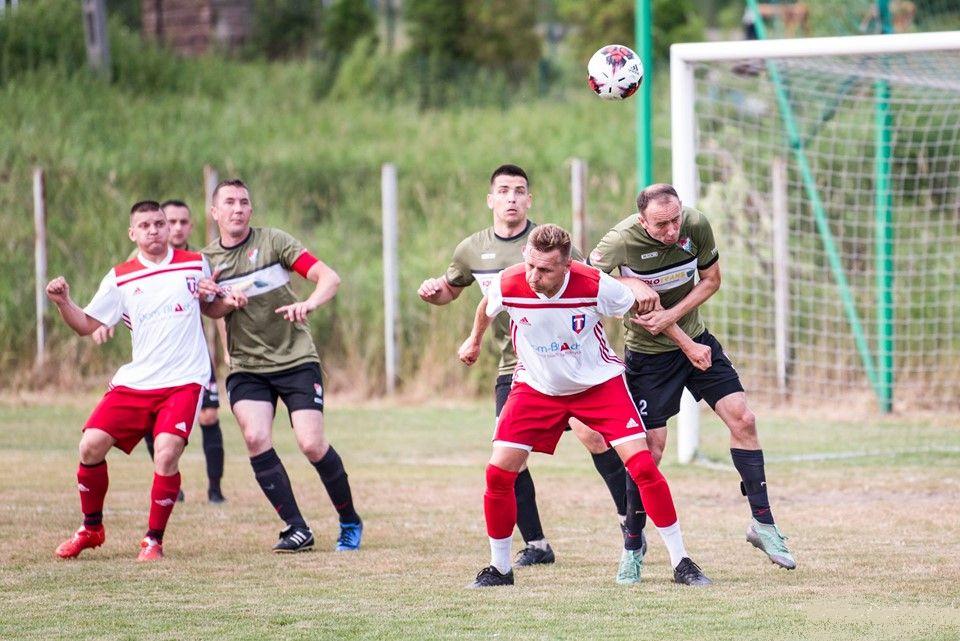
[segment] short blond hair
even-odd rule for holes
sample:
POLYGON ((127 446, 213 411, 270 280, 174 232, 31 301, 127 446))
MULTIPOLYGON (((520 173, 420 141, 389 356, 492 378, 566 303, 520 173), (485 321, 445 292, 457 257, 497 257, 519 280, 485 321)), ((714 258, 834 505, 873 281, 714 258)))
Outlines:
POLYGON ((562 259, 566 261, 570 259, 572 243, 569 233, 559 226, 551 224, 545 224, 535 227, 530 234, 528 240, 528 245, 540 252, 546 253, 559 249, 562 259))

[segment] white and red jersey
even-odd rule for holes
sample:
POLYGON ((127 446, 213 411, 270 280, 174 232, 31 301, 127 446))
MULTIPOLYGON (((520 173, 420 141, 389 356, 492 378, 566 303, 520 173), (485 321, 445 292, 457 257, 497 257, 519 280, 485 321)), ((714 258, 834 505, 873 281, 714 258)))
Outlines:
POLYGON ((597 385, 623 373, 625 367, 610 345, 601 323, 602 316, 621 316, 635 303, 635 297, 629 288, 597 269, 574 261, 558 293, 551 297, 535 292, 526 281, 524 264, 515 265, 501 272, 488 286, 486 315, 492 317, 504 310, 509 313, 513 345, 519 359, 514 375, 514 381, 525 383, 543 394, 554 396, 575 394, 597 385))
POLYGON ((200 253, 169 248, 165 259, 155 264, 141 255, 115 266, 104 277, 96 294, 83 311, 106 326, 113 326, 122 320, 132 332, 132 361, 119 369, 110 383, 114 386, 123 386, 139 390, 151 390, 196 383, 205 386, 210 379, 210 359, 201 323, 200 303, 194 296, 201 278, 210 276, 209 266, 200 253))

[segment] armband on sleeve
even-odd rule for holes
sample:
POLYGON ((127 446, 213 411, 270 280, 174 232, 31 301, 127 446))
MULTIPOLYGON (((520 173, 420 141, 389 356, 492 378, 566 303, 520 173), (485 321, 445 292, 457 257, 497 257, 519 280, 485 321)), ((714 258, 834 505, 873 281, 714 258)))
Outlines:
POLYGON ((309 251, 304 250, 292 265, 292 270, 307 279, 307 275, 312 266, 318 262, 318 259, 309 252, 309 251))

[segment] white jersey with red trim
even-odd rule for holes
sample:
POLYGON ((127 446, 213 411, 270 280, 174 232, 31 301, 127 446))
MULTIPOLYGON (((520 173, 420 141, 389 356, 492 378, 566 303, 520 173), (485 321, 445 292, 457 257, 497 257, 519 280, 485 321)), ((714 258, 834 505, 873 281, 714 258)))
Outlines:
POLYGON ((111 386, 123 386, 140 390, 158 389, 194 383, 206 386, 210 378, 210 360, 202 327, 199 301, 194 296, 201 278, 211 276, 208 264, 200 253, 170 248, 164 260, 154 263, 146 259, 142 253, 110 270, 103 279, 96 294, 84 310, 86 314, 107 326, 113 326, 122 320, 132 332, 132 361, 119 369, 111 381, 111 386))
POLYGON ((515 265, 497 275, 488 288, 486 314, 491 318, 505 309, 509 314, 513 344, 519 359, 513 380, 525 383, 543 394, 561 396, 578 393, 623 373, 624 367, 609 343, 601 322, 602 316, 621 316, 631 308, 636 300, 630 289, 600 270, 574 261, 558 293, 551 297, 535 292, 526 281, 524 264, 515 265))

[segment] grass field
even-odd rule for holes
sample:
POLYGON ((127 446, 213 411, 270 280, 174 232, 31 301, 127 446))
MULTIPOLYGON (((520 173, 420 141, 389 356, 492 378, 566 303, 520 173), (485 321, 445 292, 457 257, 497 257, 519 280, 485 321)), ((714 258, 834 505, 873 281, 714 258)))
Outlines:
POLYGON ((749 515, 727 455, 725 430, 711 418, 703 428, 705 464, 681 467, 669 461, 664 468, 676 498, 689 549, 717 585, 703 590, 673 585, 663 544, 654 535, 642 585, 624 589, 613 582, 620 540, 609 497, 582 447, 568 434, 555 457, 536 456, 532 462, 545 529, 559 556, 555 566, 520 570, 515 587, 478 592, 462 589, 489 559, 480 505, 492 410, 488 403, 422 407, 410 404, 345 407, 334 399, 329 404, 328 429, 349 470, 357 504, 367 524, 363 548, 358 554, 334 554, 335 517, 316 474, 296 451, 290 430, 278 420, 277 447, 288 468, 304 512, 318 536, 318 552, 281 558, 268 553, 280 525, 257 488, 232 417, 223 417, 228 462, 224 490, 230 502, 218 507, 207 505, 199 435, 182 462, 187 500, 175 509, 166 536, 167 559, 152 566, 133 561, 145 526, 151 468, 142 447, 128 458, 116 450, 110 457, 111 484, 106 509, 107 543, 69 563, 54 558, 53 548, 79 524, 78 501, 74 489, 78 428, 96 397, 52 398, 0 402, 0 593, 0 638, 141 639, 465 638, 604 639, 785 639, 956 640, 960 635, 960 431, 956 421, 915 418, 821 422, 760 414, 774 510, 800 563, 796 572, 778 570, 742 539, 749 515), (818 454, 822 460, 796 460, 818 454))

